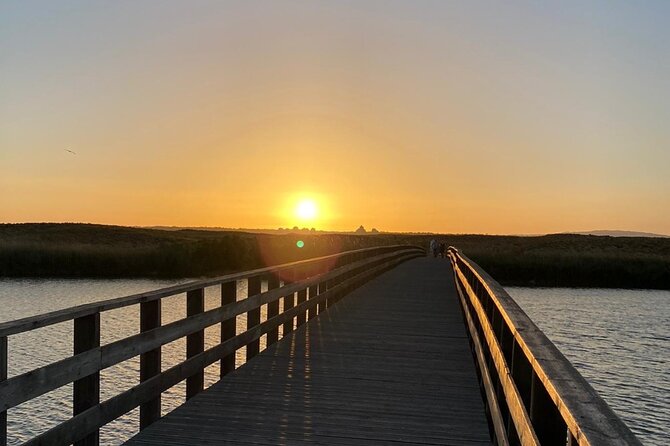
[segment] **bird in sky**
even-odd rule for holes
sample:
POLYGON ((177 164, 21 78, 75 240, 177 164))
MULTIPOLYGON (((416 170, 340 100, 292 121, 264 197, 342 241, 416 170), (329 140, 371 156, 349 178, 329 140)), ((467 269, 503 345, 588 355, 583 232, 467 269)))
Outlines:
POLYGON ((73 151, 69 149, 63 149, 70 153, 76 155, 76 152, 73 151))

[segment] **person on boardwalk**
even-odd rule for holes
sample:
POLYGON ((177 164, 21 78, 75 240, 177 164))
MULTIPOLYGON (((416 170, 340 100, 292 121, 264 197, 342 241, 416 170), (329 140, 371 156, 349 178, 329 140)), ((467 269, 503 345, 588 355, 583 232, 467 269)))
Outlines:
POLYGON ((436 240, 434 239, 433 238, 430 242, 430 250, 434 258, 436 258, 438 253, 438 244, 436 240))
POLYGON ((441 258, 445 258, 446 256, 446 251, 447 247, 445 242, 440 242, 439 245, 439 255, 441 258))

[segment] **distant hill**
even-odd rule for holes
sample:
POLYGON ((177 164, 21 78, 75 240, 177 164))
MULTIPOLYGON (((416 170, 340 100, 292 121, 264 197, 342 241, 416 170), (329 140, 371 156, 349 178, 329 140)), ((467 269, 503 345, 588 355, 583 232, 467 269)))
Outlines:
POLYGON ((595 231, 574 232, 570 232, 565 234, 590 235, 600 236, 621 237, 638 237, 661 238, 670 238, 669 235, 658 234, 652 233, 631 231, 613 230, 593 230, 595 231))

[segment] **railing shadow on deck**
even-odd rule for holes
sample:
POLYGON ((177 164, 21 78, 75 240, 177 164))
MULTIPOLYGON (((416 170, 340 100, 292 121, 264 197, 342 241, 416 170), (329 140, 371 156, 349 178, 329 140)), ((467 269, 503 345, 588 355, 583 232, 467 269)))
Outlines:
POLYGON ((388 246, 358 250, 203 280, 120 298, 88 304, 0 324, 0 446, 7 445, 7 410, 73 382, 73 417, 30 440, 23 445, 68 445, 87 446, 99 444, 99 428, 140 406, 140 430, 146 427, 161 417, 161 393, 186 379, 186 400, 201 392, 204 386, 204 368, 220 360, 220 377, 235 369, 235 352, 245 346, 247 361, 259 353, 261 337, 265 334, 268 346, 278 341, 280 324, 284 335, 318 315, 355 288, 379 274, 405 261, 425 254, 423 249, 415 246, 388 246), (8 350, 8 336, 67 321, 73 321, 74 343, 73 356, 16 376, 7 378, 8 350), (134 305, 139 306, 141 333, 100 346, 100 313, 134 305), (104 401, 100 402, 100 371, 140 355, 140 384, 104 401), (161 304, 163 298, 186 292, 186 317, 165 325, 161 325, 161 304), (186 337, 186 360, 172 367, 161 371, 161 346, 186 337), (220 286, 221 296, 220 306, 204 311, 205 287, 220 286), (221 337, 219 344, 204 350, 204 329, 220 324, 221 337), (236 283, 241 280, 248 280, 248 296, 236 302, 236 283), (236 335, 235 318, 247 313, 247 330, 236 335), (261 308, 267 304, 267 320, 261 323, 261 308), (268 292, 261 292, 261 279, 268 279, 268 292))
POLYGON ((537 326, 530 319, 499 283, 489 276, 484 270, 453 247, 448 252, 453 267, 455 280, 487 408, 494 444, 501 445, 642 445, 623 422, 537 326))

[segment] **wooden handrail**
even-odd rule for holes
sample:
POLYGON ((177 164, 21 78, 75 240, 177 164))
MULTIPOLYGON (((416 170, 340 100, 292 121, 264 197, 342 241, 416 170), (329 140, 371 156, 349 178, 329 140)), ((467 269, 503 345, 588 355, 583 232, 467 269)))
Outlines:
POLYGON ((291 327, 283 331, 285 336, 296 324, 300 326, 333 304, 349 291, 383 271, 399 263, 424 254, 423 248, 408 246, 391 246, 353 251, 234 274, 73 308, 3 324, 0 341, 0 446, 6 446, 6 410, 73 382, 74 416, 24 444, 29 445, 97 445, 99 428, 140 405, 140 429, 144 428, 160 418, 160 394, 185 379, 187 383, 186 397, 190 398, 203 389, 203 369, 217 361, 221 361, 221 377, 233 370, 235 351, 246 346, 248 360, 258 353, 258 342, 263 335, 268 334, 268 346, 277 341, 278 326, 291 327), (75 351, 72 356, 8 379, 1 372, 7 361, 7 334, 13 334, 67 320, 74 320, 75 351), (136 304, 141 304, 140 333, 101 346, 99 342, 100 312, 136 304), (99 399, 99 374, 101 370, 140 355, 140 384, 101 403, 99 399), (187 292, 187 317, 165 325, 160 324, 161 298, 187 292), (161 372, 161 346, 181 338, 187 338, 187 353, 185 361, 161 372), (203 301, 205 286, 221 285, 221 306, 204 312, 203 301), (292 276, 296 279, 280 287, 277 276, 270 276, 266 293, 260 291, 260 279, 268 274, 288 270, 298 271, 292 276), (324 261, 345 258, 347 263, 326 272, 309 276, 308 268, 324 261), (208 349, 204 349, 204 329, 217 324, 221 325, 221 342, 208 349), (246 278, 249 282, 247 298, 235 302, 235 282, 246 278), (235 317, 246 313, 249 326, 245 332, 235 335, 235 317), (268 304, 268 318, 260 321, 260 307, 268 304), (281 313, 278 305, 282 299, 284 303, 281 313), (298 293, 297 305, 294 297, 298 293))
POLYGON ((302 266, 334 260, 346 255, 366 254, 376 251, 392 250, 409 247, 406 245, 386 246, 367 248, 345 252, 246 271, 172 286, 146 292, 72 307, 10 321, 0 323, 0 338, 52 325, 92 314, 105 312, 145 302, 150 302, 190 291, 244 279, 276 273, 302 266))
POLYGON ((494 437, 498 446, 510 443, 552 445, 591 445, 596 446, 641 445, 638 439, 573 366, 500 285, 480 267, 453 247, 448 250, 453 267, 455 279, 473 348, 480 372, 484 376, 482 380, 493 427, 494 437), (500 438, 502 431, 506 438, 500 438), (504 402, 506 407, 498 406, 504 402))

